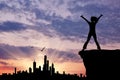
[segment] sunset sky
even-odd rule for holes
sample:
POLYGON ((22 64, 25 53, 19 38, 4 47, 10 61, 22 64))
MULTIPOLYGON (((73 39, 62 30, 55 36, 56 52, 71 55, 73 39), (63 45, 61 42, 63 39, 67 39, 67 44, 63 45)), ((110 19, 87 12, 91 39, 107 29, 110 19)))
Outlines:
MULTIPOLYGON (((14 67, 17 67, 17 70, 28 70, 29 67, 32 67, 32 64, 34 60, 37 62, 37 66, 41 65, 42 66, 43 65, 43 61, 44 55, 47 55, 50 62, 50 63, 54 63, 56 70, 60 72, 61 74, 64 70, 67 73, 75 74, 74 73, 78 74, 82 73, 85 74, 85 68, 83 64, 82 59, 78 54, 78 52, 82 49, 83 45, 87 38, 89 27, 87 23, 80 17, 82 15, 88 19, 89 20, 91 16, 100 16, 100 14, 104 14, 103 15, 96 26, 96 30, 98 38, 98 41, 102 49, 120 49, 120 0, 0 0, 0 74, 5 72, 10 73, 8 72, 13 73, 14 69, 14 67), (43 52, 41 52, 41 50, 44 46, 45 48, 43 52)), ((89 44, 88 45, 87 49, 96 49, 96 46, 92 37, 91 40, 89 44)))

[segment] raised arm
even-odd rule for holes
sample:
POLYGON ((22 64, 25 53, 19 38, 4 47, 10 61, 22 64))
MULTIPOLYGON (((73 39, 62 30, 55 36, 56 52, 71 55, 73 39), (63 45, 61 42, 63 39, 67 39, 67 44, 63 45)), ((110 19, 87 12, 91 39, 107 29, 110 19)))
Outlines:
POLYGON ((104 15, 101 14, 98 18, 98 20, 104 15))
POLYGON ((89 22, 85 17, 84 18, 82 14, 81 16, 88 24, 89 22))

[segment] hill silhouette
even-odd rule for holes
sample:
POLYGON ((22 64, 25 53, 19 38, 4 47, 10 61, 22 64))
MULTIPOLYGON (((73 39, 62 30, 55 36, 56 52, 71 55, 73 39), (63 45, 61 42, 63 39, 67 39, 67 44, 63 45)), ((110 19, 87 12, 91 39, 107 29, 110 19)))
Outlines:
POLYGON ((120 59, 120 50, 87 50, 83 51, 80 51, 79 54, 83 59, 83 60, 86 70, 87 79, 90 80, 110 80, 108 79, 112 80, 110 79, 115 80, 120 80, 119 71, 120 73, 120 61, 119 63, 120 59))

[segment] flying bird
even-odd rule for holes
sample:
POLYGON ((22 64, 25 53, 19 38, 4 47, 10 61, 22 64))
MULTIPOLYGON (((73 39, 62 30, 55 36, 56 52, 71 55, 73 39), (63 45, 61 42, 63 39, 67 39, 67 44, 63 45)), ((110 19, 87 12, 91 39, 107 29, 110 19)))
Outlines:
POLYGON ((42 51, 46 48, 44 47, 40 50, 42 51))

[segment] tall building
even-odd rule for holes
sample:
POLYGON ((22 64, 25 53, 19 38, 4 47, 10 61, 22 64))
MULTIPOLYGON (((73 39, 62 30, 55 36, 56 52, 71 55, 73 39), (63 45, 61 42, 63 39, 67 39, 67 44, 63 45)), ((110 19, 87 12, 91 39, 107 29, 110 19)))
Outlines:
POLYGON ((44 59, 43 71, 47 71, 47 56, 45 54, 44 59))
POLYGON ((52 77, 52 69, 50 65, 50 74, 52 77))
POLYGON ((16 66, 15 68, 15 72, 14 72, 16 75, 16 66))
POLYGON ((36 62, 34 60, 33 65, 33 73, 35 73, 36 69, 36 62))
POLYGON ((29 67, 29 73, 32 73, 32 69, 33 68, 29 67))
POLYGON ((49 68, 49 60, 47 60, 46 69, 48 72, 49 68))
POLYGON ((39 66, 39 71, 41 71, 41 66, 39 66))
POLYGON ((52 63, 51 70, 53 72, 51 72, 53 76, 55 72, 54 64, 52 63))
POLYGON ((44 64, 47 64, 47 56, 45 54, 44 59, 44 64))

